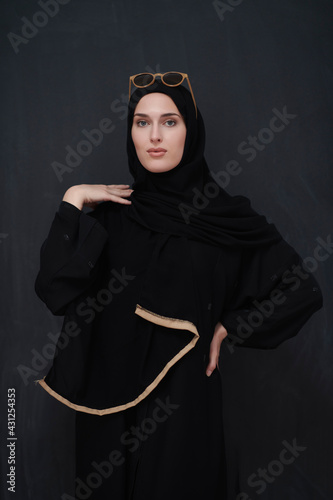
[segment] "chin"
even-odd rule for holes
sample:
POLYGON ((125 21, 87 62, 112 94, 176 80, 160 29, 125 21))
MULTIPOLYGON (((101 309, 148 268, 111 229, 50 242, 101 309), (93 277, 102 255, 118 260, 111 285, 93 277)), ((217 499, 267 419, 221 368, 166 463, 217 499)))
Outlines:
POLYGON ((169 171, 173 169, 177 165, 168 166, 164 165, 153 165, 143 164, 144 168, 149 171, 153 173, 161 173, 169 171))

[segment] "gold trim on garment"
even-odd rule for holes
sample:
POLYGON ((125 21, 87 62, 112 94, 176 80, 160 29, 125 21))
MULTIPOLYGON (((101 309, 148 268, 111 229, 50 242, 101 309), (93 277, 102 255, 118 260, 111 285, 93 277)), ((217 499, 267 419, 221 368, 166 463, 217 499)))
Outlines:
POLYGON ((170 328, 182 330, 188 330, 194 334, 192 340, 169 361, 151 384, 134 400, 122 405, 101 410, 75 404, 57 393, 45 382, 45 376, 41 379, 35 380, 35 383, 39 383, 49 394, 67 406, 75 410, 87 413, 101 416, 121 411, 136 405, 142 400, 149 395, 162 379, 173 365, 189 351, 193 349, 200 336, 196 327, 192 322, 185 320, 174 318, 165 317, 148 310, 137 304, 136 307, 135 314, 153 323, 170 328))

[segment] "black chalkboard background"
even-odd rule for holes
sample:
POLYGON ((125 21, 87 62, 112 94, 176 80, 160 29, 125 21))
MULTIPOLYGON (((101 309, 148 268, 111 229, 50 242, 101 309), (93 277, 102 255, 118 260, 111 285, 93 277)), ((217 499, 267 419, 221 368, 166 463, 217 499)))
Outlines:
POLYGON ((286 240, 295 247, 312 269, 323 290, 325 307, 311 318, 298 335, 271 352, 238 348, 232 355, 224 344, 220 355, 229 471, 229 500, 328 500, 333 498, 331 465, 332 449, 332 286, 333 252, 328 243, 327 260, 315 260, 314 253, 319 241, 332 242, 332 89, 332 2, 327 0, 229 0, 223 1, 167 0, 162 1, 106 0, 1 0, 1 169, 1 221, 0 228, 1 304, 1 498, 21 500, 54 500, 73 493, 74 465, 74 411, 57 402, 32 381, 46 374, 51 362, 52 340, 58 333, 63 319, 52 315, 34 293, 34 283, 39 267, 39 251, 64 193, 69 186, 82 183, 132 183, 126 159, 126 108, 129 76, 143 71, 160 72, 175 70, 188 73, 196 100, 206 123, 206 159, 211 170, 222 173, 228 192, 249 196, 255 209, 274 222, 286 240), (8 461, 7 400, 9 388, 16 389, 15 494, 8 491, 8 461), (287 442, 302 447, 294 462, 279 470, 278 459, 287 442), (113 123, 98 144, 82 143, 92 129, 100 128, 106 118, 113 123), (258 478, 258 468, 276 471, 262 487, 252 485, 258 478), (229 161, 238 161, 238 175, 228 175, 229 161))

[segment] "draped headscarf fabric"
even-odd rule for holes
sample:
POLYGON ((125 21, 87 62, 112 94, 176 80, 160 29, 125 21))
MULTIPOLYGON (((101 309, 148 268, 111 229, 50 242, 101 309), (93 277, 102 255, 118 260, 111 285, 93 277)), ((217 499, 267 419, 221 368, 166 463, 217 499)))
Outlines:
POLYGON ((269 224, 264 216, 257 213, 251 206, 250 200, 244 196, 231 196, 217 183, 211 175, 204 156, 205 138, 205 129, 203 119, 199 109, 196 118, 194 104, 190 93, 184 86, 170 87, 156 80, 153 85, 142 89, 137 88, 130 98, 128 109, 127 148, 129 169, 135 181, 132 186, 134 190, 131 197, 132 204, 127 212, 133 219, 147 227, 158 232, 187 237, 215 245, 220 245, 257 247, 261 245, 269 245, 282 239, 274 224, 269 224), (137 156, 131 133, 136 105, 143 96, 155 92, 163 93, 171 98, 184 118, 187 129, 183 155, 179 164, 171 170, 164 172, 152 172, 143 167, 137 156))

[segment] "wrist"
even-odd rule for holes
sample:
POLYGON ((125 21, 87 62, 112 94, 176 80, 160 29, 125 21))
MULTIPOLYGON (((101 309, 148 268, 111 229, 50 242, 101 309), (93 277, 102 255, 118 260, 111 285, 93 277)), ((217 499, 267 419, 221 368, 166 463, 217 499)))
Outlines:
POLYGON ((62 201, 65 201, 75 206, 80 210, 82 210, 84 203, 83 196, 82 198, 82 193, 80 193, 80 186, 72 186, 66 191, 62 201))

